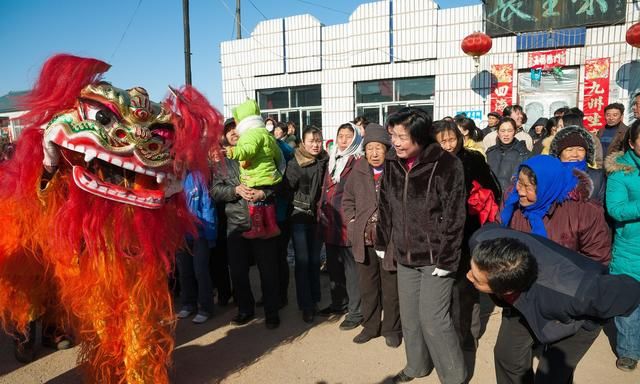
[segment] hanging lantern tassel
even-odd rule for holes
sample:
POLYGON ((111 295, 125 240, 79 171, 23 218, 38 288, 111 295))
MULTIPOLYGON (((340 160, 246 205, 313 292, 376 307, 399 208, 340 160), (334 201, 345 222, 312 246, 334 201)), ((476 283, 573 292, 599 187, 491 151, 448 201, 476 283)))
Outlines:
POLYGON ((489 52, 492 47, 492 41, 491 37, 481 32, 474 32, 463 39, 461 43, 461 48, 465 54, 473 57, 476 70, 478 69, 479 65, 479 58, 489 52))

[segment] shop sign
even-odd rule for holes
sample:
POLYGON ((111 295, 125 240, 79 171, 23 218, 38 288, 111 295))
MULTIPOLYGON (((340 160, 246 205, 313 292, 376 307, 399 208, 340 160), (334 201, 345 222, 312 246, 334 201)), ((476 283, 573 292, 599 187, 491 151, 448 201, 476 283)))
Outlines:
POLYGON ((627 0, 530 0, 526 1, 518 0, 485 0, 486 20, 486 33, 492 37, 515 34, 525 32, 559 30, 557 29, 584 26, 599 26, 625 23, 627 0))
POLYGON ((583 123, 585 128, 590 131, 596 131, 603 127, 605 123, 605 119, 604 108, 608 105, 609 93, 609 86, 610 58, 594 59, 586 60, 585 65, 584 93, 583 104, 584 119, 583 123))
POLYGON ((493 81, 490 102, 491 111, 501 113, 508 106, 512 104, 513 86, 513 64, 497 64, 495 65, 491 65, 491 72, 493 81))
POLYGON ((536 52, 528 52, 528 67, 534 69, 541 69, 545 71, 548 71, 554 68, 566 66, 566 49, 558 49, 560 50, 555 50, 536 52))
POLYGON ((474 120, 478 121, 477 122, 482 120, 483 115, 481 110, 471 110, 467 111, 460 111, 456 112, 456 115, 463 115, 468 118, 474 120))

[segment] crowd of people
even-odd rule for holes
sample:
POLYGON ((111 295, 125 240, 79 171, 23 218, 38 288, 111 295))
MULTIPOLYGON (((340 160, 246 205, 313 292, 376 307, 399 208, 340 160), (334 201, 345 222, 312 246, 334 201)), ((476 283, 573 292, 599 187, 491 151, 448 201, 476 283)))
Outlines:
POLYGON ((464 353, 476 351, 481 335, 480 294, 487 294, 502 308, 502 320, 494 352, 497 383, 572 382, 573 372, 608 320, 613 319, 617 331, 616 366, 625 372, 634 370, 640 357, 640 133, 640 93, 633 100, 634 123, 629 127, 623 123, 625 107, 617 102, 605 107, 606 125, 594 133, 584 129, 582 112, 577 108, 560 108, 553 117, 537 119, 527 132, 524 109, 517 104, 487 115, 489 125, 482 129, 464 115, 434 120, 419 108, 408 107, 389 115, 383 126, 359 117, 338 127, 330 149, 326 151, 322 129, 308 125, 298 137, 296 124, 262 117, 255 101, 243 102, 224 123, 219 152, 210 154, 211 178, 187 172, 182 185, 190 211, 199 219, 198 235, 186 239, 185 249, 176 256, 177 278, 172 283, 179 294, 178 318, 202 324, 215 314, 215 306, 227 306, 232 300, 238 309, 231 323, 241 326, 256 318, 256 307, 263 307, 266 328, 280 327, 279 311, 289 304, 290 267, 289 246, 293 249, 295 301, 303 322, 312 324, 317 316, 345 316, 339 327, 342 331, 362 328, 352 341, 358 345, 383 336, 388 347, 397 349, 404 341, 407 364, 391 381, 401 383, 436 372, 441 383, 467 383, 472 373, 465 364, 464 353), (257 298, 252 291, 249 276, 252 265, 258 267, 261 292, 257 298), (324 244, 330 292, 322 292, 320 280, 324 244), (533 348, 544 344, 535 373, 532 367, 533 348), (329 293, 330 305, 319 309, 322 295, 329 293))
POLYGON ((494 353, 497 382, 571 382, 575 368, 610 317, 617 327, 617 368, 631 372, 640 358, 640 241, 640 94, 633 101, 634 123, 629 127, 623 123, 624 105, 617 103, 606 106, 606 125, 594 133, 583 128, 583 113, 577 108, 560 108, 552 117, 539 119, 526 131, 526 115, 519 105, 508 106, 502 113, 488 113, 489 126, 481 130, 466 116, 449 117, 436 121, 419 108, 405 108, 388 116, 384 127, 360 117, 339 126, 329 151, 325 150, 322 130, 310 125, 296 138, 296 124, 261 118, 256 104, 239 106, 224 124, 223 151, 212 160, 213 177, 210 186, 189 184, 186 195, 210 203, 195 210, 202 223, 201 241, 189 239, 192 257, 178 256, 179 283, 182 288, 180 318, 193 316, 193 323, 205 322, 213 312, 214 288, 223 307, 232 297, 239 310, 231 322, 241 326, 254 318, 257 306, 263 306, 266 328, 273 329, 280 325, 279 310, 288 305, 289 265, 287 260, 290 241, 293 249, 296 303, 304 322, 313 323, 316 316, 346 316, 339 326, 343 331, 362 327, 352 341, 358 345, 382 336, 391 349, 405 344, 407 364, 393 379, 394 384, 429 375, 434 369, 442 383, 462 383, 470 379, 462 353, 476 350, 480 336, 480 293, 486 293, 503 308, 501 326, 494 353), (330 286, 330 305, 321 309, 321 250, 324 243, 330 286), (260 273, 261 296, 257 301, 249 284, 249 268, 255 263, 260 273), (546 345, 535 374, 532 368, 533 346, 546 345), (214 223, 215 234, 206 237, 206 223, 214 223))

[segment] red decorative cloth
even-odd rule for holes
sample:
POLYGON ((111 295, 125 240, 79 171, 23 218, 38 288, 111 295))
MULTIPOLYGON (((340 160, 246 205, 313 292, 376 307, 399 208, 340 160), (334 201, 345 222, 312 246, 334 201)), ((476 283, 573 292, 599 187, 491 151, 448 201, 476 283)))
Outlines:
POLYGON ((481 225, 485 224, 487 222, 495 222, 499 208, 496 202, 495 197, 490 189, 484 188, 476 181, 472 181, 472 188, 468 200, 469 214, 474 215, 478 215, 481 225))

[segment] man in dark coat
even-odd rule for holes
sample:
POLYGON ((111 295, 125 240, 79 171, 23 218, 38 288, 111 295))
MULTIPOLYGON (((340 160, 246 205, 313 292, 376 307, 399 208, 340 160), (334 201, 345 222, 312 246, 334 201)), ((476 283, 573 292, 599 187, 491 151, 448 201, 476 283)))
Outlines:
POLYGON ((494 351, 497 383, 571 383, 576 366, 600 333, 602 320, 616 316, 628 316, 640 305, 640 283, 625 275, 614 276, 608 274, 605 266, 542 237, 495 226, 489 225, 477 231, 470 240, 472 252, 471 269, 467 277, 480 292, 490 294, 496 303, 503 307, 502 321, 494 351), (532 368, 533 346, 538 343, 545 344, 535 375, 532 368))
POLYGON ((606 125, 598 132, 598 136, 603 147, 603 151, 607 156, 614 152, 622 151, 624 147, 624 138, 630 128, 623 122, 625 108, 623 104, 619 103, 613 103, 605 107, 605 113, 606 125))

